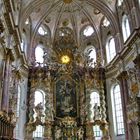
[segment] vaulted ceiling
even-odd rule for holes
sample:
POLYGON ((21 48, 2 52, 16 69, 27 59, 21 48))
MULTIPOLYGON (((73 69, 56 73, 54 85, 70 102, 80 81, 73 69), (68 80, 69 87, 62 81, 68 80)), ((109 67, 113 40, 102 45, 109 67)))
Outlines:
POLYGON ((20 28, 24 27, 25 22, 29 17, 32 24, 32 42, 37 32, 40 25, 46 25, 50 28, 51 32, 51 36, 53 40, 54 37, 56 32, 56 29, 65 26, 70 27, 74 32, 75 37, 78 41, 80 31, 84 26, 89 24, 93 26, 95 32, 99 37, 99 30, 102 17, 107 17, 107 18, 111 23, 114 30, 118 30, 118 26, 116 20, 117 20, 114 13, 115 13, 115 5, 116 1, 114 0, 29 0, 24 0, 22 4, 21 13, 20 28))

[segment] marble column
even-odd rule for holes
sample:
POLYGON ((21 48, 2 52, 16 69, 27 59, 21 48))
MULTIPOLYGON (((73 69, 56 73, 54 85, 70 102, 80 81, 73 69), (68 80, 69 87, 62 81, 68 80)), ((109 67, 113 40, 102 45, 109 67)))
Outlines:
POLYGON ((13 55, 11 49, 7 49, 6 51, 7 51, 6 55, 5 66, 4 74, 3 85, 2 94, 1 109, 2 111, 8 113, 9 103, 9 90, 10 78, 11 68, 11 64, 13 60, 13 55))
POLYGON ((128 133, 129 127, 127 123, 128 118, 127 117, 127 111, 128 97, 129 94, 128 91, 127 77, 127 73, 128 72, 124 71, 120 73, 117 78, 119 80, 120 84, 121 94, 122 104, 122 108, 123 112, 124 122, 125 134, 126 140, 129 140, 129 131, 128 133))

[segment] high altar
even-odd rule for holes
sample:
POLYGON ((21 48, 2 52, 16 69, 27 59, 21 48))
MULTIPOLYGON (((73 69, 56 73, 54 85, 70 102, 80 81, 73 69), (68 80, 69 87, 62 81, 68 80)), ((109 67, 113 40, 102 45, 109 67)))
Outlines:
POLYGON ((106 117, 105 91, 104 86, 105 86, 104 77, 104 69, 102 66, 99 55, 94 68, 88 67, 88 62, 90 62, 90 58, 85 56, 79 52, 73 37, 73 31, 67 27, 63 27, 58 29, 56 37, 53 46, 52 46, 55 51, 51 54, 48 60, 48 54, 44 53, 44 64, 34 64, 30 67, 29 88, 29 99, 28 103, 29 107, 28 112, 28 120, 26 128, 26 135, 27 139, 31 138, 33 132, 36 128, 36 126, 40 125, 44 126, 44 139, 51 140, 94 140, 93 127, 95 125, 99 125, 101 130, 103 134, 102 139, 109 139, 107 118, 106 117), (98 89, 100 96, 100 100, 101 104, 100 107, 96 105, 94 107, 94 116, 91 122, 90 113, 90 103, 89 91, 93 88, 98 89), (35 90, 40 87, 45 91, 45 107, 43 110, 43 103, 39 103, 38 105, 34 106, 34 94, 35 90), (49 59, 51 59, 51 64, 49 60, 49 59))

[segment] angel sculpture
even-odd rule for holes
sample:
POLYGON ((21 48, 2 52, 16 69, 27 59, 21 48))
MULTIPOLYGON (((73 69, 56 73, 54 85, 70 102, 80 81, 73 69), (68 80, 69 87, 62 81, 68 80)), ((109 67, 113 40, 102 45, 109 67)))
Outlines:
POLYGON ((42 103, 41 102, 35 106, 35 110, 37 114, 36 120, 40 120, 41 122, 41 118, 44 117, 43 112, 44 109, 42 103))

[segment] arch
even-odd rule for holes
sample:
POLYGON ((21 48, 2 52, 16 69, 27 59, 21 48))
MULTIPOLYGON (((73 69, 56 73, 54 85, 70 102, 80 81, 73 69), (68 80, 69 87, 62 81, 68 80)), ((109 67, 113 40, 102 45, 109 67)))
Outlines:
POLYGON ((86 27, 83 32, 83 33, 86 37, 91 36, 94 32, 94 30, 92 26, 86 26, 86 27))
POLYGON ((89 65, 90 67, 94 67, 96 62, 97 56, 95 47, 92 45, 88 45, 85 50, 86 51, 84 51, 87 56, 88 54, 88 56, 90 60, 89 65))
POLYGON ((44 106, 45 104, 45 95, 44 91, 38 89, 38 90, 35 91, 35 96, 34 97, 35 99, 34 104, 35 106, 41 102, 42 102, 44 106))
POLYGON ((35 108, 34 109, 34 113, 33 117, 34 115, 34 120, 38 119, 36 118, 40 116, 37 115, 40 115, 40 114, 39 114, 37 113, 35 107, 36 109, 36 105, 37 106, 41 107, 42 110, 40 111, 42 111, 41 114, 41 116, 42 114, 43 115, 44 115, 44 116, 43 116, 40 117, 41 120, 39 121, 44 122, 45 121, 45 104, 46 103, 45 99, 45 95, 44 91, 37 89, 34 94, 34 104, 35 108))
POLYGON ((100 28, 102 26, 106 27, 110 26, 110 22, 107 17, 104 16, 101 20, 100 28))
POLYGON ((21 51, 24 52, 26 57, 27 57, 27 43, 26 32, 23 31, 22 36, 21 45, 20 43, 21 49, 21 51))
MULTIPOLYGON (((90 102, 91 108, 90 106, 91 115, 90 116, 92 122, 95 114, 93 113, 95 112, 94 107, 95 105, 100 106, 100 96, 97 90, 93 90, 90 95, 90 102)), ((97 124, 93 126, 94 137, 95 136, 97 138, 102 136, 102 132, 99 125, 97 124)))
MULTIPOLYGON (((87 3, 92 6, 98 9, 107 16, 107 17, 111 22, 112 26, 113 24, 113 28, 114 28, 116 33, 119 32, 119 28, 117 20, 113 12, 110 8, 105 2, 101 2, 97 0, 93 1, 89 0, 87 0, 87 3)), ((38 29, 42 22, 49 14, 50 12, 51 14, 51 11, 59 5, 59 2, 57 2, 55 6, 49 7, 47 11, 46 10, 44 14, 42 14, 43 16, 38 20, 38 24, 36 26, 33 31, 33 34, 31 40, 31 46, 33 46, 34 40, 35 37, 38 29)), ((30 5, 31 3, 31 6, 36 7, 38 7, 38 5, 41 5, 46 3, 42 0, 39 1, 34 3, 31 2, 24 10, 27 11, 23 13, 24 15, 23 14, 23 19, 24 19, 30 15, 32 11, 31 12, 30 5)), ((100 46, 101 46, 101 42, 99 38, 99 33, 97 33, 98 38, 100 46)), ((91 23, 94 24, 92 19, 90 19, 91 23)), ((96 29, 96 33, 97 31, 99 29, 96 29)), ((87 15, 88 17, 89 19, 89 15, 87 15)), ((22 25, 21 23, 20 26, 22 25)))
POLYGON ((41 24, 39 28, 38 29, 38 33, 42 36, 46 35, 50 37, 51 37, 51 32, 49 27, 45 24, 41 24))
POLYGON ((114 58, 116 54, 115 41, 113 37, 114 36, 109 36, 106 42, 106 47, 105 45, 106 49, 106 55, 107 63, 108 63, 114 58))
POLYGON ((117 6, 121 6, 123 2, 123 0, 117 0, 117 6))
POLYGON ((44 61, 44 57, 43 59, 44 53, 43 47, 44 48, 42 44, 38 44, 35 49, 35 58, 36 62, 41 63, 41 65, 44 61))
POLYGON ((81 36, 89 37, 93 35, 95 31, 94 29, 95 28, 91 26, 93 25, 88 24, 82 27, 84 28, 81 28, 80 33, 81 36))
POLYGON ((96 91, 92 91, 90 95, 90 99, 91 111, 91 121, 93 118, 94 114, 94 110, 93 109, 96 103, 99 107, 100 105, 100 96, 98 92, 96 91))
POLYGON ((122 18, 122 30, 123 38, 124 42, 127 40, 131 33, 130 28, 129 20, 127 15, 125 13, 122 18))

